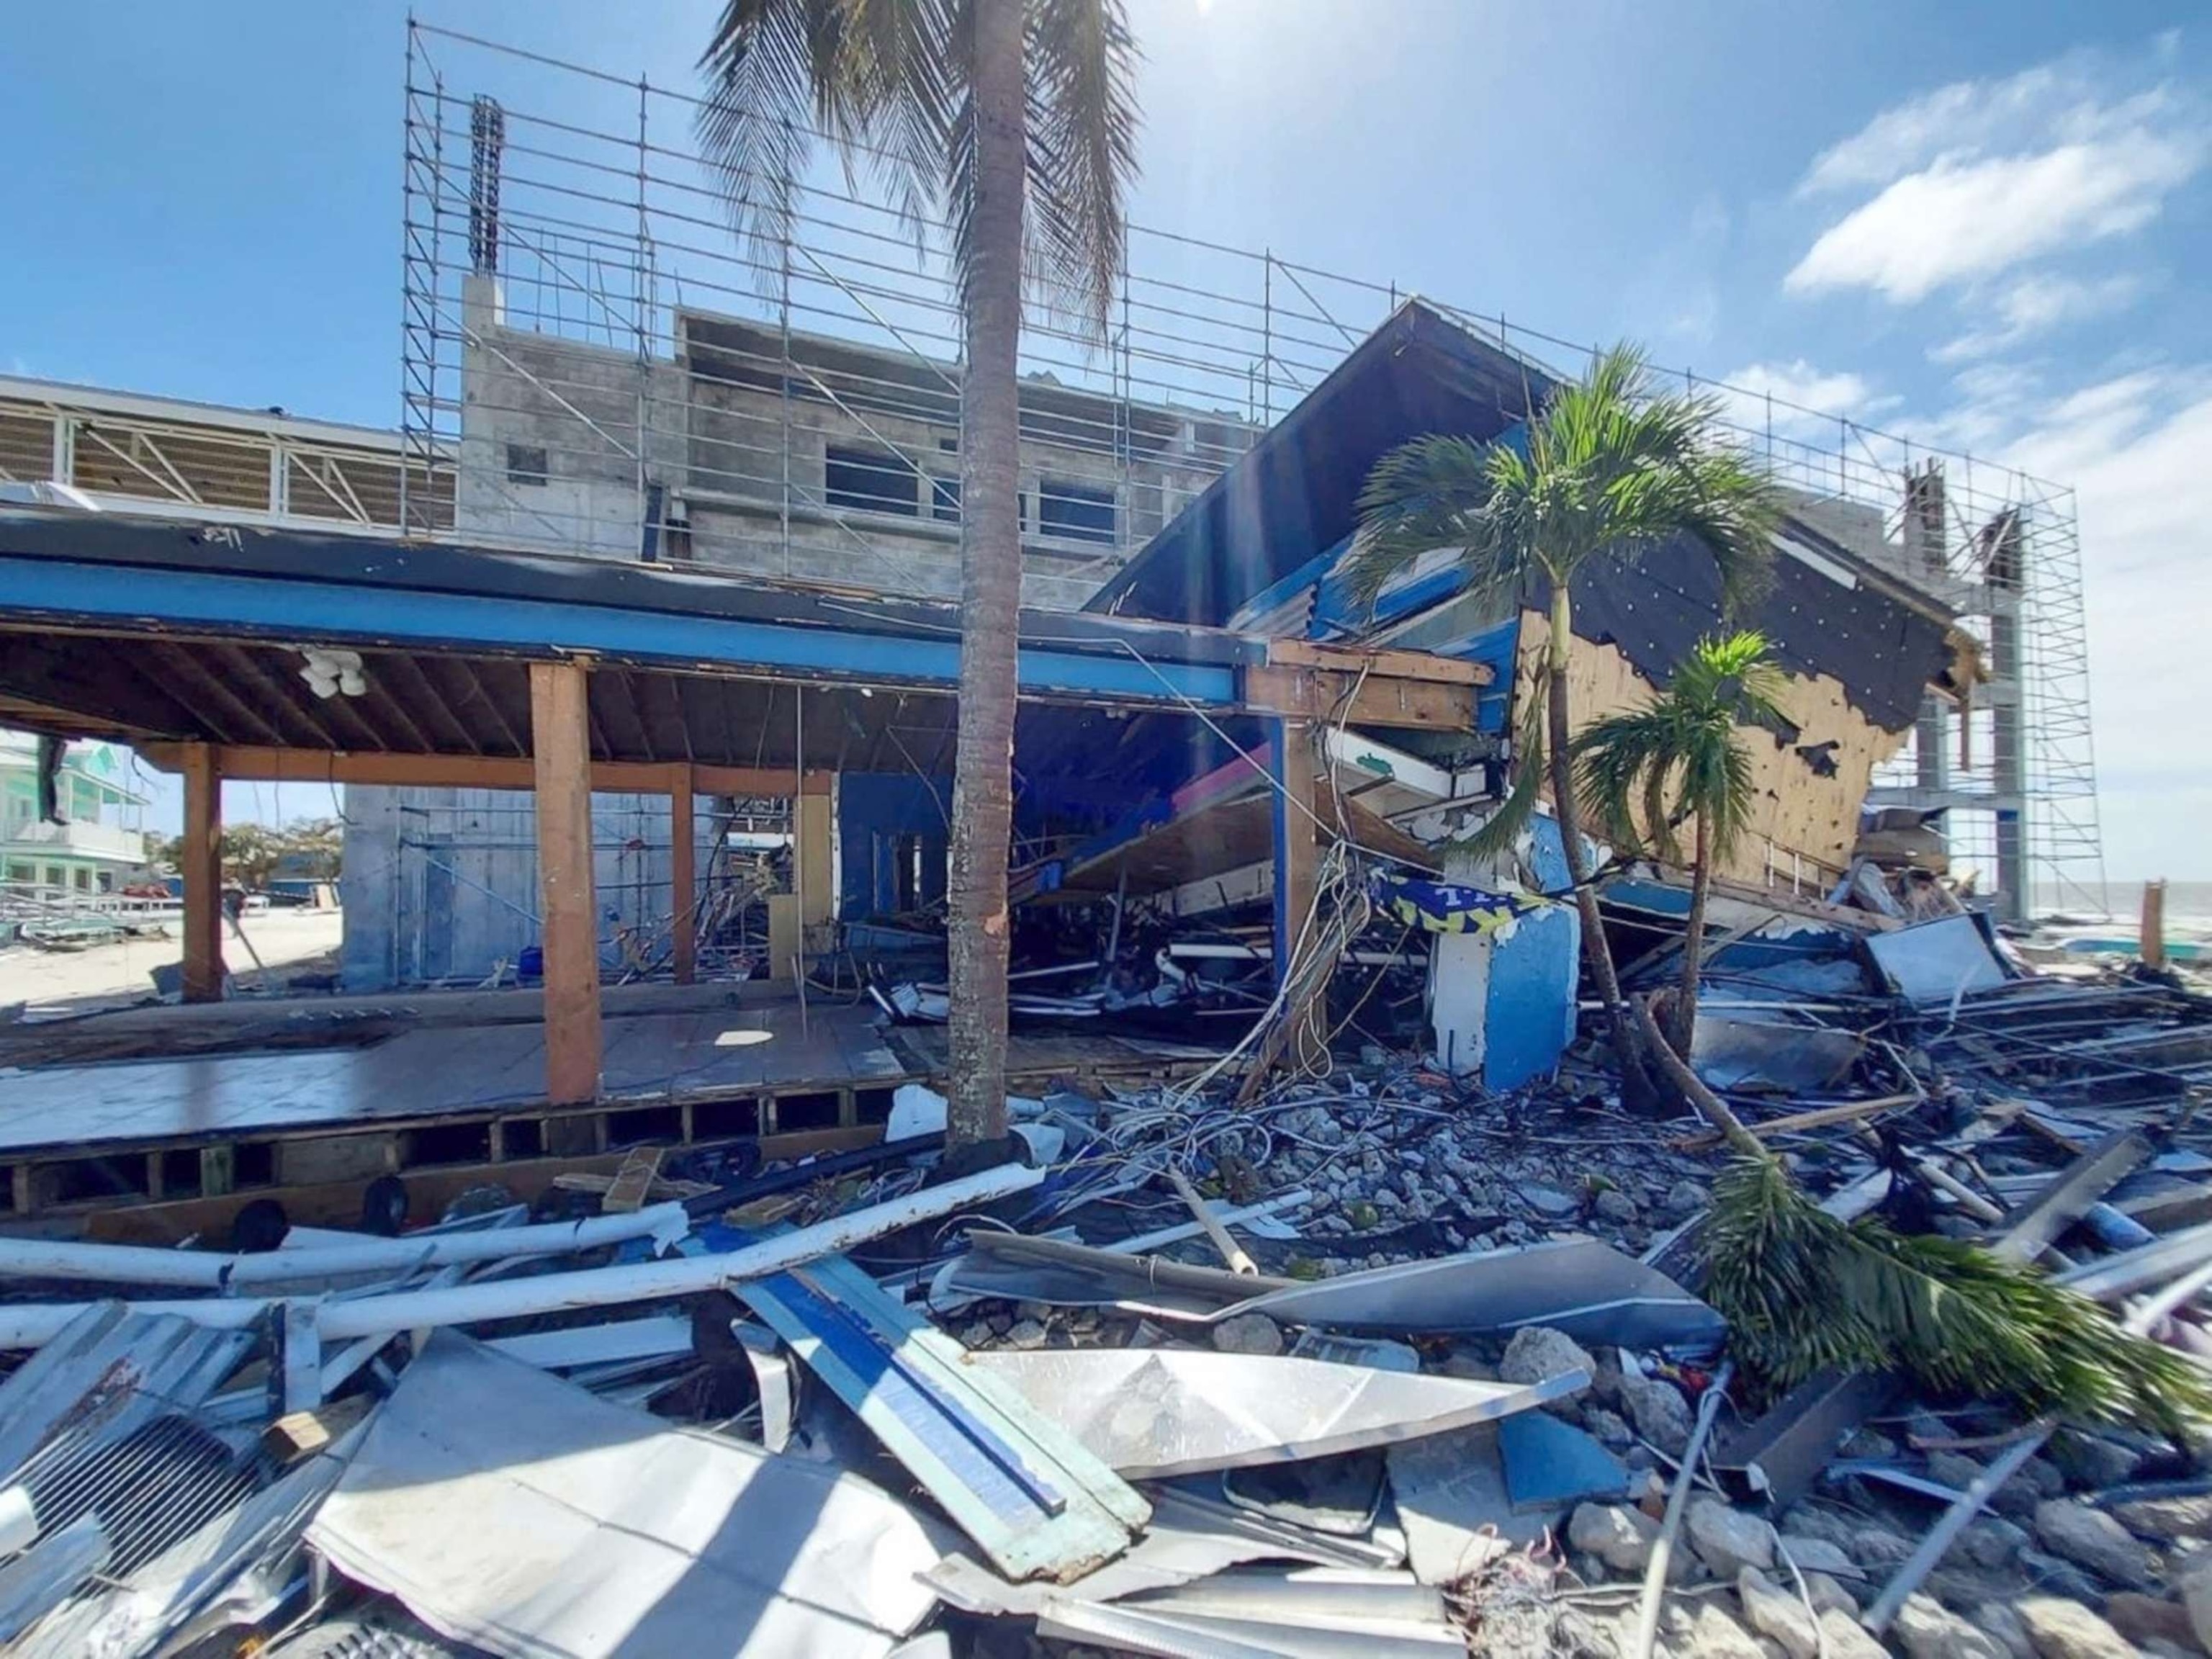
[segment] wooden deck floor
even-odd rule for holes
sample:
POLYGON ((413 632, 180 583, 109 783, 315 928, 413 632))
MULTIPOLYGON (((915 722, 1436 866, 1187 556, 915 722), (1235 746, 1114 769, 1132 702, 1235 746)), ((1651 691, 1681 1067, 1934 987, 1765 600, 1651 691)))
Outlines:
MULTIPOLYGON (((434 1015, 375 1039, 349 1043, 39 1065, 27 1031, 9 1047, 14 1064, 0 1067, 0 1212, 20 1218, 76 1206, 346 1180, 433 1165, 596 1154, 626 1143, 811 1133, 864 1141, 887 1116, 891 1091, 901 1082, 941 1080, 945 1066, 944 1032, 930 1028, 878 1029, 872 1006, 745 998, 734 1006, 641 1008, 606 1018, 602 1098, 588 1107, 554 1109, 544 1104, 544 1026, 538 1018, 459 1024, 434 1015)), ((1085 1085, 1187 1072, 1212 1060, 1214 1050, 1103 1033, 1016 1033, 1009 1069, 1016 1088, 1036 1091, 1057 1078, 1085 1085)))

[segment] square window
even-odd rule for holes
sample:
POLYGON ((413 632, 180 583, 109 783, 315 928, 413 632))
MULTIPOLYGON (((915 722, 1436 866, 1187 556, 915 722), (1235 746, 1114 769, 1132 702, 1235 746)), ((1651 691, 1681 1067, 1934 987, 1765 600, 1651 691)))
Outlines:
POLYGON ((882 451, 830 448, 825 453, 824 499, 829 506, 919 517, 920 511, 915 469, 897 453, 882 451))
POLYGON ((542 446, 526 446, 510 442, 507 447, 507 475, 511 483, 532 486, 545 485, 550 479, 547 448, 542 446))
POLYGON ((1039 495, 1040 530, 1045 534, 1073 539, 1112 544, 1116 540, 1116 505, 1114 492, 1051 479, 1042 480, 1039 495))
POLYGON ((931 517, 935 520, 957 523, 961 520, 962 483, 960 479, 933 477, 931 480, 931 517))

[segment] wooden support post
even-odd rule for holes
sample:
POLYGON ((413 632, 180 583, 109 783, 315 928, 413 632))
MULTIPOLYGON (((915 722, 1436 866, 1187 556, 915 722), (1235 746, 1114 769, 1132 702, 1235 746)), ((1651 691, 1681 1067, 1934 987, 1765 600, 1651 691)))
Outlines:
POLYGON ((802 794, 793 800, 794 844, 794 890, 800 901, 800 921, 811 942, 813 930, 826 923, 832 915, 836 883, 831 866, 831 799, 824 794, 802 794))
POLYGON ((2139 928, 2139 954, 2143 965, 2151 968, 2163 968, 2166 964, 2164 917, 2166 883, 2163 878, 2145 881, 2142 900, 2139 928))
POLYGON ((694 789, 691 769, 687 763, 673 767, 670 792, 671 860, 673 969, 677 984, 693 984, 696 975, 696 884, 695 864, 694 789))
POLYGON ((183 906, 182 997, 185 1002, 211 1002, 222 999, 224 969, 222 953, 221 811, 221 778, 214 750, 204 743, 183 745, 184 800, 183 906))
MULTIPOLYGON (((1293 720, 1271 721, 1270 773, 1277 787, 1273 792, 1274 881, 1273 937, 1275 980, 1280 988, 1297 967, 1298 944, 1303 936, 1312 949, 1309 927, 1317 890, 1318 854, 1315 750, 1311 722, 1293 720)), ((1297 1054, 1324 1034, 1318 1015, 1324 1004, 1327 976, 1308 974, 1297 1001, 1285 1010, 1284 1027, 1290 1051, 1297 1054)))
POLYGON ((592 866, 587 669, 578 662, 532 664, 532 735, 544 970, 548 1101, 556 1105, 585 1103, 598 1098, 602 1055, 596 903, 592 866))

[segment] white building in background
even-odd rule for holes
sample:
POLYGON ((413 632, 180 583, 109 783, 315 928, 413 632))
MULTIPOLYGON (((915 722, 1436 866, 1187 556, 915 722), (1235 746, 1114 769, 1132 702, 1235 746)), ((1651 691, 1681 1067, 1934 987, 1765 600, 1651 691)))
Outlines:
POLYGON ((8 897, 63 903, 118 892, 141 872, 148 861, 143 815, 149 799, 132 782, 128 749, 94 741, 70 744, 55 776, 55 799, 61 821, 49 821, 40 816, 39 739, 31 734, 0 730, 0 878, 8 897))

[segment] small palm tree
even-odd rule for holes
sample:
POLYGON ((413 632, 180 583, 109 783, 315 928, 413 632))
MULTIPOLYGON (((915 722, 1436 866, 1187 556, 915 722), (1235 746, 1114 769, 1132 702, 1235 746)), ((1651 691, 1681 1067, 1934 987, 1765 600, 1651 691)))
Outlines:
POLYGON ((1559 387, 1528 422, 1524 447, 1438 434, 1416 439, 1382 458, 1358 501, 1363 524, 1346 567, 1354 592, 1371 599, 1392 574, 1434 548, 1460 548, 1472 588, 1504 609, 1541 594, 1549 611, 1549 645, 1539 669, 1542 714, 1533 696, 1517 736, 1519 773, 1505 803, 1470 846, 1477 853, 1502 851, 1524 828, 1547 770, 1583 924, 1583 945, 1628 1088, 1643 1079, 1636 1029, 1626 1015, 1595 903, 1579 828, 1571 748, 1573 726, 1566 674, 1572 636, 1572 584, 1598 566, 1643 560, 1681 538, 1694 538, 1717 566, 1725 610, 1733 613, 1757 591, 1771 564, 1771 532, 1779 515, 1779 495, 1742 453, 1716 438, 1718 403, 1710 398, 1656 392, 1642 353, 1625 344, 1597 354, 1586 380, 1559 387))
POLYGON ((1124 198, 1135 172, 1134 46, 1122 0, 727 0, 702 60, 709 87, 697 124, 703 152, 722 173, 738 230, 772 246, 788 236, 814 131, 826 134, 851 174, 868 173, 920 235, 939 214, 948 217, 966 334, 961 406, 962 636, 949 890, 949 1137, 956 1143, 992 1140, 1005 1135, 1008 955, 1007 887, 1021 568, 1018 500, 1018 363, 1025 285, 1060 314, 1102 332, 1124 255, 1124 198))
POLYGON ((1739 724, 1780 725, 1784 675, 1771 660, 1763 635, 1747 631, 1698 641, 1663 693, 1644 708, 1607 715, 1586 728, 1574 742, 1577 784, 1609 840, 1617 848, 1646 848, 1669 864, 1683 862, 1675 831, 1686 818, 1693 821, 1691 899, 1673 1027, 1675 1048, 1686 1057, 1694 1028, 1707 902, 1713 862, 1728 857, 1747 824, 1756 795, 1750 757, 1737 739, 1739 724))

